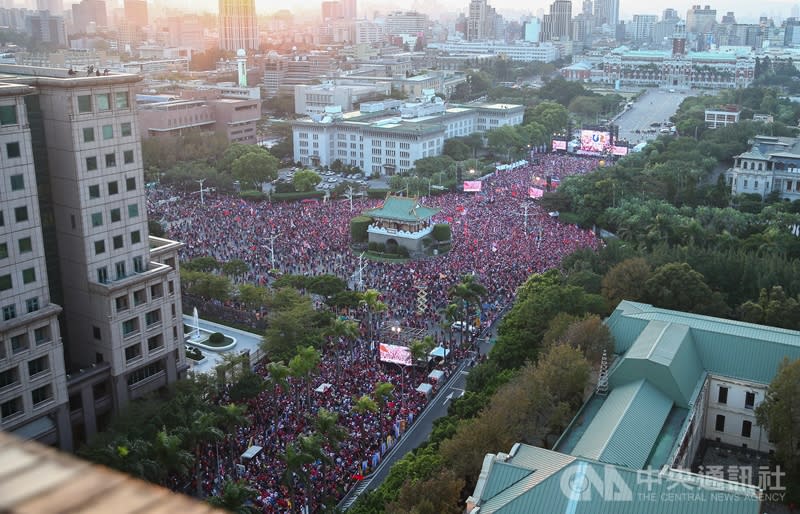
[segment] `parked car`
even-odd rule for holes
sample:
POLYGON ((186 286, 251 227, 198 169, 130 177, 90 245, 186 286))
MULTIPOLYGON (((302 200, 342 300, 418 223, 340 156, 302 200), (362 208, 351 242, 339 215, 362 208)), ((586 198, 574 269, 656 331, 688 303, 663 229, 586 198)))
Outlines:
POLYGON ((461 321, 456 321, 451 325, 451 329, 463 332, 468 330, 471 334, 475 334, 477 332, 477 328, 470 324, 465 323, 461 321))

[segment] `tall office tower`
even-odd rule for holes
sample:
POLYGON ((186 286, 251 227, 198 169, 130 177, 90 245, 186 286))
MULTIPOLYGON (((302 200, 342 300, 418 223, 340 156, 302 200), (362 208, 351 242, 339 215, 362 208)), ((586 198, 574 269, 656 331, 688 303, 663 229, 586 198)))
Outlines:
POLYGON ((398 11, 387 14, 385 20, 386 33, 390 35, 399 35, 404 34, 415 35, 422 34, 428 31, 430 23, 427 15, 414 11, 409 11, 403 12, 398 11))
POLYGON ((50 13, 54 15, 61 14, 63 11, 63 4, 62 0, 36 0, 36 10, 41 11, 50 11, 50 13))
POLYGON ((542 41, 559 40, 570 40, 572 35, 572 4, 570 0, 555 0, 550 6, 549 14, 545 15, 542 30, 542 41))
POLYGON ((597 19, 597 23, 601 25, 605 24, 615 28, 619 21, 619 0, 595 0, 594 9, 595 7, 595 16, 597 19))
POLYGON ((730 11, 721 17, 721 24, 730 25, 736 24, 736 21, 734 12, 730 11))
POLYGON ((593 12, 593 4, 592 0, 584 0, 582 6, 582 13, 585 17, 592 16, 593 12))
POLYGON ((466 35, 466 40, 491 40, 498 37, 498 27, 502 25, 502 17, 497 14, 496 10, 487 3, 486 0, 470 0, 469 9, 467 20, 466 35))
POLYGON ((50 11, 40 11, 32 12, 28 11, 25 17, 25 27, 26 31, 34 41, 46 43, 50 43, 57 46, 67 46, 67 39, 65 22, 63 16, 53 16, 50 11))
POLYGON ((106 5, 103 0, 83 0, 78 4, 72 4, 72 33, 85 33, 90 23, 94 23, 98 27, 108 27, 106 5))
POLYGON ((334 20, 342 17, 342 4, 337 0, 328 0, 321 3, 322 17, 323 21, 328 20, 334 20))
POLYGON ((654 26, 657 21, 657 15, 634 15, 633 17, 631 29, 631 37, 633 41, 642 43, 643 42, 648 42, 652 40, 654 26))
MULTIPOLYGON (((100 75, 69 75, 67 70, 20 66, 0 66, 3 81, 28 85, 36 89, 24 99, 30 132, 28 145, 37 150, 33 157, 41 216, 42 242, 51 297, 63 306, 61 324, 71 419, 77 419, 78 440, 94 435, 102 409, 118 409, 133 399, 173 383, 186 368, 177 255, 180 243, 148 237, 141 145, 133 100, 139 76, 126 74, 100 75)), ((25 313, 36 312, 32 298, 39 297, 39 310, 50 303, 44 292, 30 290, 45 277, 44 269, 29 270, 35 254, 24 255, 19 277, 12 276, 14 292, 24 304, 25 313)), ((15 233, 37 223, 20 199, 11 196, 15 233)), ((55 329, 50 327, 50 335, 39 335, 32 329, 28 330, 30 356, 38 351, 37 340, 55 339, 55 329)), ((53 384, 32 398, 33 407, 51 392, 52 402, 59 403, 53 384)), ((53 357, 49 365, 55 377, 59 363, 53 357)), ((28 248, 18 242, 8 241, 9 246, 28 248)), ((9 339, 8 349, 13 356, 15 343, 9 339)), ((28 370, 38 369, 29 361, 28 370)), ((9 177, 12 187, 19 182, 9 177)), ((20 316, 20 323, 31 316, 20 316)))
POLYGON ((148 9, 146 0, 124 0, 124 10, 126 22, 135 27, 140 28, 144 27, 148 25, 148 9))
POLYGON ((3 158, 2 189, 5 193, 0 196, 0 307, 3 311, 0 326, 0 430, 70 449, 71 441, 65 366, 58 319, 61 308, 51 302, 39 203, 39 191, 34 164, 32 138, 25 106, 25 96, 34 92, 33 88, 5 83, 0 86, 0 146, 3 158))
POLYGON ((258 49, 258 35, 255 11, 255 0, 219 0, 219 18, 220 22, 219 35, 219 45, 221 49, 235 52, 239 49, 252 50, 258 49))
POLYGON ((707 5, 704 8, 699 5, 695 5, 687 11, 686 22, 686 29, 687 33, 698 34, 704 34, 712 32, 713 27, 716 22, 716 10, 707 5))
POLYGON ((356 0, 340 0, 341 6, 341 16, 346 20, 355 20, 357 17, 357 5, 356 0))
POLYGON ((662 20, 666 21, 667 20, 675 20, 679 19, 678 14, 676 10, 671 8, 668 8, 663 11, 662 18, 662 20))

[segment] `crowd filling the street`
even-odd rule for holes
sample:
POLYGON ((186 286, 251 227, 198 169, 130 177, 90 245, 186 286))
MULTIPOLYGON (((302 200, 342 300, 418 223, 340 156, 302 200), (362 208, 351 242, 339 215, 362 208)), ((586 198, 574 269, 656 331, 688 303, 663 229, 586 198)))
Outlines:
MULTIPOLYGON (((597 248, 602 242, 590 231, 560 221, 556 213, 548 213, 529 194, 530 186, 543 187, 548 176, 554 186, 565 176, 597 170, 600 159, 556 154, 536 154, 531 162, 484 177, 481 193, 452 192, 418 199, 422 205, 440 209, 432 221, 451 224, 452 242, 450 250, 438 256, 398 263, 366 260, 359 274, 359 253, 351 249, 350 220, 361 212, 379 206, 383 200, 365 199, 352 202, 338 199, 321 202, 249 202, 233 196, 208 195, 202 204, 195 194, 159 187, 148 192, 149 219, 162 221, 170 238, 184 242, 183 260, 209 255, 221 263, 239 259, 250 267, 239 282, 267 286, 273 279, 273 266, 282 273, 305 275, 333 274, 347 281, 350 287, 378 290, 387 308, 380 318, 431 336, 437 343, 444 344, 442 311, 450 302, 448 290, 468 274, 487 289, 475 321, 481 332, 493 326, 505 307, 513 301, 516 288, 530 276, 558 266, 563 258, 581 247, 597 248), (420 287, 428 293, 422 309, 417 301, 420 287)), ((381 362, 377 354, 384 332, 368 329, 365 315, 356 342, 330 337, 322 347, 319 367, 304 379, 290 377, 288 390, 273 382, 261 395, 246 402, 250 425, 237 428, 216 445, 208 444, 202 452, 201 487, 206 494, 216 494, 225 478, 242 477, 258 492, 258 508, 265 512, 283 512, 299 505, 319 505, 327 499, 340 498, 375 467, 424 409, 430 398, 416 390, 426 374, 392 363, 381 362), (303 465, 308 480, 296 480, 291 488, 281 479, 290 465, 286 449, 313 430, 314 416, 321 408, 336 415, 347 434, 339 444, 325 444, 325 457, 303 465), (394 385, 393 396, 376 412, 356 408, 356 399, 371 393, 380 381, 394 385), (264 449, 242 466, 239 455, 253 445, 264 449)), ((445 374, 435 386, 445 382, 461 361, 472 357, 476 339, 461 334, 448 344, 450 355, 437 365, 445 374)), ((263 362, 256 365, 256 372, 268 379, 268 366, 263 362)), ((233 299, 227 307, 248 310, 233 299)), ((224 393, 214 401, 228 403, 224 393)))

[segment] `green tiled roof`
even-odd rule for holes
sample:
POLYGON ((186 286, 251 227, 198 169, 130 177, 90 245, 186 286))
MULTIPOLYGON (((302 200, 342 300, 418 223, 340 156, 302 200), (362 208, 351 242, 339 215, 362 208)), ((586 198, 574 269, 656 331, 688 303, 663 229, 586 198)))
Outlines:
POLYGON ((389 196, 381 207, 362 212, 366 216, 387 219, 398 221, 416 222, 428 219, 441 210, 437 209, 421 206, 416 198, 389 196))
MULTIPOLYGON (((480 514, 545 514, 759 514, 759 501, 756 488, 711 479, 705 476, 701 486, 698 476, 670 471, 663 473, 649 473, 600 463, 580 458, 570 461, 557 452, 537 448, 537 453, 528 455, 525 465, 512 456, 504 464, 530 468, 531 473, 527 478, 523 478, 492 496, 484 493, 479 502, 480 514), (550 472, 543 480, 535 480, 541 468, 550 472), (573 490, 569 484, 587 484, 588 487, 573 490), (603 491, 609 483, 614 484, 603 491)), ((488 483, 492 482, 499 462, 494 462, 489 472, 488 483)), ((530 447, 521 444, 520 451, 530 447)))
POLYGON ((616 342, 616 351, 620 353, 627 351, 635 341, 634 335, 642 325, 654 320, 683 325, 689 327, 695 350, 700 361, 700 366, 709 373, 767 384, 773 379, 784 356, 792 360, 800 358, 800 331, 791 330, 662 309, 641 303, 622 301, 607 322, 616 342))
POLYGON ((665 395, 644 378, 613 389, 585 432, 572 451, 573 455, 636 469, 643 468, 673 406, 672 400, 665 395))
POLYGON ((688 407, 692 401, 695 388, 703 373, 689 326, 657 320, 647 322, 641 333, 610 375, 610 383, 612 387, 642 378, 646 378, 680 407, 688 407))

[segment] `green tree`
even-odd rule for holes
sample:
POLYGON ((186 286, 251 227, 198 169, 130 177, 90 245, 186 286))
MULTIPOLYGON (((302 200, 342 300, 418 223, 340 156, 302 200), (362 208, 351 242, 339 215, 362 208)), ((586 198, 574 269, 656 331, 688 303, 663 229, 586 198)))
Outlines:
POLYGON ((250 152, 243 155, 234 160, 231 166, 233 176, 243 183, 252 185, 256 190, 261 191, 263 184, 276 179, 278 175, 278 171, 279 163, 278 159, 267 152, 263 150, 259 152, 250 152))
POLYGON ((221 268, 223 273, 228 276, 237 279, 241 278, 245 274, 249 271, 249 267, 243 260, 235 259, 224 263, 221 268))
POLYGON ((339 443, 346 439, 348 433, 347 429, 342 426, 338 423, 338 413, 329 411, 324 408, 320 408, 317 412, 313 420, 314 427, 317 433, 324 438, 328 445, 335 451, 339 449, 339 443))
POLYGON ((313 171, 304 169, 303 170, 296 171, 292 180, 294 186, 297 191, 305 192, 313 190, 317 184, 319 184, 322 180, 319 174, 318 174, 313 171))
MULTIPOLYGON (((791 361, 784 359, 767 392, 765 400, 755 409, 757 422, 768 431, 770 441, 774 441, 776 452, 776 457, 781 466, 781 470, 787 474, 784 483, 797 484, 800 479, 800 360, 791 361)), ((790 486, 786 490, 790 500, 796 501, 800 495, 796 488, 790 486)))
POLYGON ((632 259, 628 259, 616 265, 608 271, 602 280, 602 294, 610 308, 615 308, 621 300, 642 301, 645 297, 645 284, 652 274, 650 266, 644 258, 638 257, 632 259))
POLYGON ((468 274, 463 276, 459 282, 452 286, 448 291, 448 295, 453 303, 462 305, 462 334, 465 333, 470 337, 470 332, 464 327, 473 325, 471 318, 471 306, 480 304, 480 299, 486 295, 487 291, 485 287, 478 281, 478 277, 474 274, 468 274))
POLYGON ((368 322, 367 321, 369 339, 372 339, 376 321, 375 319, 376 315, 386 311, 388 307, 385 303, 380 300, 380 292, 373 289, 368 289, 362 294, 361 305, 363 305, 367 312, 368 322))
POLYGON ((322 326, 320 322, 320 318, 313 307, 310 298, 303 296, 294 289, 284 288, 277 291, 273 298, 273 302, 276 302, 268 316, 268 324, 261 347, 271 360, 282 360, 287 361, 295 355, 297 348, 318 345, 320 341, 322 326))
POLYGON ((646 300, 662 308, 706 314, 714 316, 722 316, 726 314, 727 308, 718 293, 714 293, 707 285, 703 276, 686 263, 670 263, 657 268, 651 277, 645 282, 646 300))
POLYGON ((253 503, 257 496, 257 492, 249 486, 247 482, 243 480, 226 480, 222 486, 221 494, 218 496, 210 496, 207 501, 210 505, 216 508, 225 510, 230 513, 237 514, 251 514, 257 511, 253 503))
POLYGON ((448 157, 455 161, 463 161, 471 158, 473 153, 471 148, 464 142, 456 138, 445 139, 442 151, 443 155, 448 157))
POLYGON ((360 414, 364 414, 370 412, 374 413, 378 411, 378 406, 376 402, 368 395, 362 395, 362 396, 354 400, 352 408, 353 411, 360 414))
POLYGON ((180 476, 184 476, 192 466, 194 462, 194 456, 183 448, 183 442, 180 436, 176 434, 171 434, 167 432, 166 428, 162 428, 156 435, 152 448, 152 452, 154 460, 157 465, 158 475, 159 480, 163 481, 172 473, 176 474, 180 476))
POLYGON ((311 404, 311 373, 318 367, 321 360, 321 356, 318 350, 312 346, 307 346, 297 348, 297 354, 289 361, 288 366, 293 376, 304 381, 306 392, 306 408, 310 408, 311 404))

